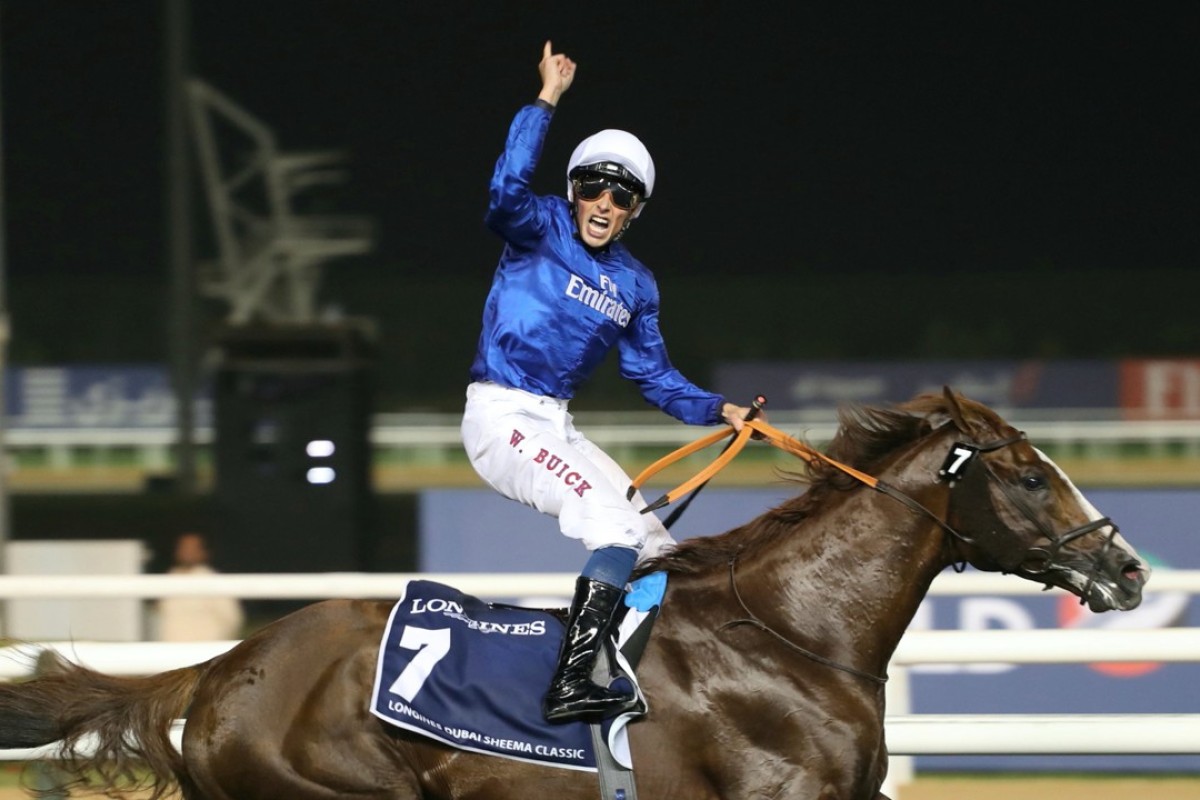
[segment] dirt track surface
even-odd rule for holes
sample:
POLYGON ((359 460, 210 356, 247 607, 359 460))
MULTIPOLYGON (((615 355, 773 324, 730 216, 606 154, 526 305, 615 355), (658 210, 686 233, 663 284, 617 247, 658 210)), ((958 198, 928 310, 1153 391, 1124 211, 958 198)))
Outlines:
MULTIPOLYGON (((904 789, 895 800, 1047 800, 1128 800, 1133 797, 1142 800, 1197 800, 1200 796, 1200 776, 1184 778, 1167 778, 1145 777, 1085 779, 1076 777, 1020 778, 969 777, 926 777, 904 789)), ((0 788, 0 800, 27 800, 30 796, 17 788, 0 788)), ((97 797, 97 795, 73 795, 77 797, 97 797)))
POLYGON ((1035 800, 1127 800, 1134 798, 1141 800, 1198 800, 1200 796, 1200 776, 1183 778, 1168 778, 1146 777, 1085 779, 1073 777, 1023 778, 966 778, 932 777, 921 779, 901 791, 895 800, 1035 800))

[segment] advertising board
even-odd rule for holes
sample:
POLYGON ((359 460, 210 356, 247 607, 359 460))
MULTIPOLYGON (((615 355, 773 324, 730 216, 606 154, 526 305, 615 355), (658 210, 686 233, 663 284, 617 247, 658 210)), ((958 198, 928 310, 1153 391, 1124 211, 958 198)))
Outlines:
POLYGON ((1128 359, 1116 360, 991 361, 987 360, 885 362, 855 361, 736 362, 718 365, 714 373, 714 389, 729 398, 748 398, 758 394, 767 396, 770 408, 777 411, 826 411, 847 403, 874 405, 901 402, 923 392, 939 392, 946 385, 1007 415, 1019 409, 1066 410, 1080 416, 1133 419, 1200 419, 1200 359, 1128 359))
MULTIPOLYGON (((158 365, 97 365, 79 366, 16 367, 6 370, 4 383, 7 424, 14 428, 70 429, 103 428, 149 428, 174 426, 176 419, 176 403, 167 368, 158 365)), ((210 404, 206 399, 197 402, 197 422, 205 424, 211 422, 210 404)))

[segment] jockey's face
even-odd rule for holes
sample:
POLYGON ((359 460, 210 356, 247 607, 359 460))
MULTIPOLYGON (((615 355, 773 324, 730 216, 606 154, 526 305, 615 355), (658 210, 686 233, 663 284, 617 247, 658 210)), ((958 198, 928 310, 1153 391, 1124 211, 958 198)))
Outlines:
POLYGON ((585 200, 576 193, 575 202, 575 216, 580 239, 587 245, 594 248, 601 248, 612 242, 628 222, 633 210, 621 208, 614 204, 611 191, 606 190, 593 200, 585 200))

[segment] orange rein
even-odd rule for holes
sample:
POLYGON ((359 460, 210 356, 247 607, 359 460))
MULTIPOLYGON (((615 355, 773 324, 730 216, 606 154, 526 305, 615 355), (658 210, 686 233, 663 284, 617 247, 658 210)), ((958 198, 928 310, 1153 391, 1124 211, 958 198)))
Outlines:
POLYGON ((741 431, 735 433, 732 428, 716 431, 682 447, 658 460, 646 468, 633 480, 631 492, 640 488, 646 480, 666 467, 733 434, 734 438, 726 449, 711 463, 691 478, 665 494, 643 509, 643 514, 666 506, 705 483, 730 462, 741 451, 752 436, 766 441, 771 445, 811 463, 822 461, 874 489, 880 488, 876 478, 835 460, 788 435, 759 419, 745 420, 741 431))

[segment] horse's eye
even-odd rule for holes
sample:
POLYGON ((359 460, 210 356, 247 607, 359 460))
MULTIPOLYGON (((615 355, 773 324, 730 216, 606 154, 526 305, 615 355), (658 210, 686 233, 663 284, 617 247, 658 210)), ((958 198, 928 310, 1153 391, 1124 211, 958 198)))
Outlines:
POLYGON ((1028 475, 1021 478, 1021 486, 1028 491, 1038 491, 1046 488, 1046 481, 1041 475, 1028 475))

